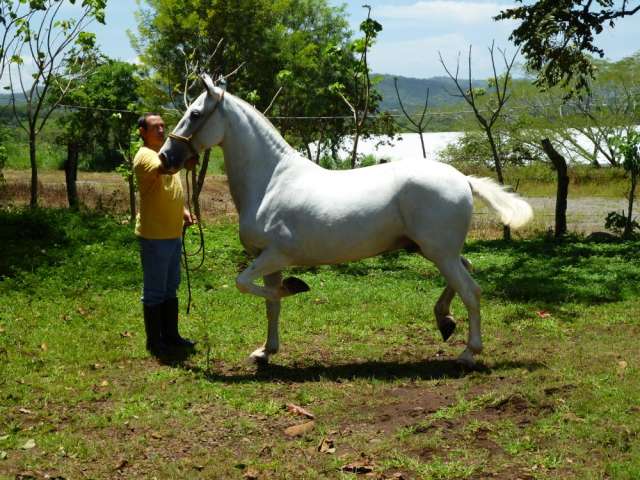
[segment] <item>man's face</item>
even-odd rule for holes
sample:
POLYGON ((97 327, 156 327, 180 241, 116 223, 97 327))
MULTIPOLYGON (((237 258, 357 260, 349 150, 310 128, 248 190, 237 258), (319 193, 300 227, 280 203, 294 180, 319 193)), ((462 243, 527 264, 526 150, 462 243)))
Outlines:
POLYGON ((159 151, 164 142, 165 138, 164 132, 165 126, 164 122, 160 116, 153 115, 146 118, 147 127, 143 128, 141 127, 139 131, 145 145, 153 150, 159 151))

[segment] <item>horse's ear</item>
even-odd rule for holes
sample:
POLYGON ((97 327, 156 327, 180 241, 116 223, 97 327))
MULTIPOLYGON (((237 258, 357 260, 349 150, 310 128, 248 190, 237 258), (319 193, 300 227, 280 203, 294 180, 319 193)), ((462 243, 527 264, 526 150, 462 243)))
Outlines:
POLYGON ((217 86, 223 90, 226 91, 227 89, 227 82, 225 77, 221 74, 216 82, 217 86))
POLYGON ((205 87, 210 95, 215 98, 216 96, 215 91, 214 84, 212 80, 208 74, 204 73, 200 76, 203 82, 205 87))

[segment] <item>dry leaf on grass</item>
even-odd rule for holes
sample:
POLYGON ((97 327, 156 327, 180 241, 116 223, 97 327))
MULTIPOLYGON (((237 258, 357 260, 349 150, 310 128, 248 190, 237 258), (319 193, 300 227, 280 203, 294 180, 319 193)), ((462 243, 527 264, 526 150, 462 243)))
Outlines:
POLYGON ((19 448, 23 450, 28 450, 33 449, 36 445, 36 443, 34 439, 29 439, 19 448))
POLYGON ((133 336, 133 334, 132 333, 128 331, 123 331, 125 332, 121 332, 120 335, 123 338, 129 338, 133 336))
POLYGON ((341 470, 348 473, 364 474, 373 472, 374 466, 367 461, 356 461, 343 466, 341 470))
POLYGON ((128 466, 129 466, 129 464, 128 460, 124 459, 123 459, 115 466, 114 470, 121 470, 128 466))
POLYGON ((243 478, 247 480, 257 480, 259 479, 259 475, 257 471, 254 469, 250 468, 243 474, 243 478))
POLYGON ((334 440, 332 439, 323 438, 317 448, 318 452, 323 453, 333 454, 336 450, 334 440))
POLYGON ((286 405, 286 410, 291 413, 298 415, 303 416, 310 419, 314 419, 315 415, 307 410, 301 407, 291 403, 287 404, 286 405))
POLYGON ((310 421, 305 423, 292 426, 284 430, 285 435, 292 437, 302 436, 310 432, 314 429, 315 425, 315 421, 310 421))
POLYGON ((26 414, 29 415, 34 413, 30 410, 25 408, 20 408, 18 411, 23 414, 26 414))

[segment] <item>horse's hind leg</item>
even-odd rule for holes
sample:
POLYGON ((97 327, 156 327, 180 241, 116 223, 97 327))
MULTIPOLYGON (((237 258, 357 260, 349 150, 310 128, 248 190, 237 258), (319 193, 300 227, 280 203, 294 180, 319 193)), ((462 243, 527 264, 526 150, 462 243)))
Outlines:
MULTIPOLYGON (((450 307, 452 301, 455 295, 455 291, 451 286, 447 285, 447 286, 439 298, 434 307, 434 312, 438 328, 445 342, 447 341, 454 332, 456 327, 455 319, 451 312, 450 307)), ((470 273, 471 270, 471 264, 465 257, 460 257, 463 265, 470 273)))
POLYGON ((481 353, 483 348, 481 337, 480 312, 480 288, 471 277, 468 271, 470 264, 462 259, 458 256, 442 259, 435 263, 447 281, 448 287, 453 289, 459 294, 469 314, 469 334, 467 347, 458 359, 463 363, 472 365, 474 362, 473 355, 481 353))
MULTIPOLYGON (((267 364, 270 355, 277 353, 279 349, 279 320, 281 300, 272 300, 266 299, 266 313, 268 321, 268 330, 266 343, 261 347, 257 349, 250 355, 250 359, 256 363, 267 364)), ((282 276, 280 271, 264 276, 264 287, 277 289, 281 287, 282 283, 282 276)))

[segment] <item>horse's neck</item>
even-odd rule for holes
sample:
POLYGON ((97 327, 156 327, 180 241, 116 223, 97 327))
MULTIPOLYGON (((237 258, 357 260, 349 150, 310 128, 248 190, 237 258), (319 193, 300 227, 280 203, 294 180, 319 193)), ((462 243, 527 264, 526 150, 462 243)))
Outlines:
POLYGON ((296 157, 295 152, 261 114, 248 105, 234 98, 227 107, 225 137, 222 144, 225 160, 225 166, 232 196, 237 209, 240 214, 253 206, 257 207, 266 190, 268 185, 277 169, 296 157))

